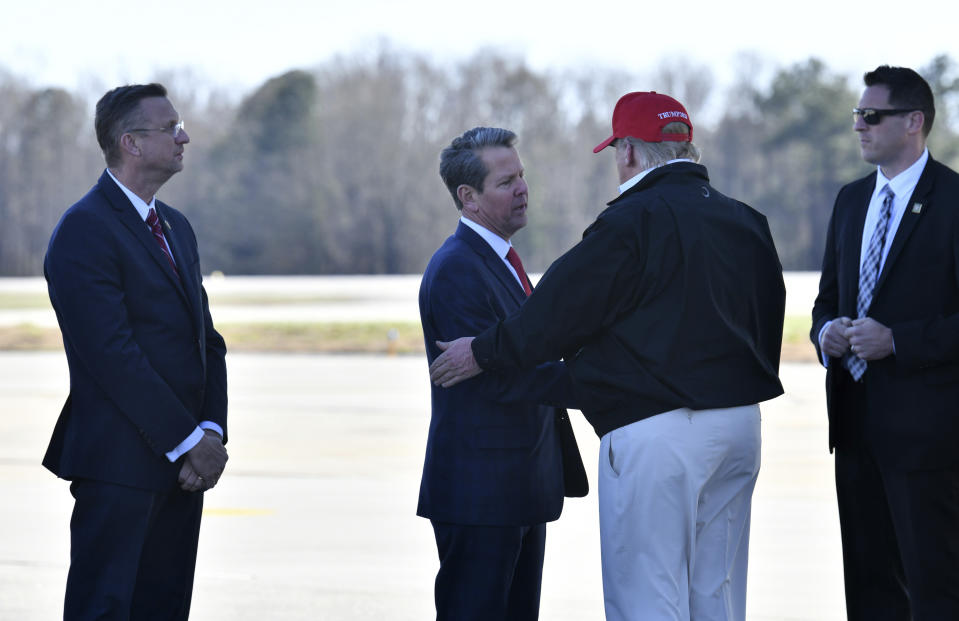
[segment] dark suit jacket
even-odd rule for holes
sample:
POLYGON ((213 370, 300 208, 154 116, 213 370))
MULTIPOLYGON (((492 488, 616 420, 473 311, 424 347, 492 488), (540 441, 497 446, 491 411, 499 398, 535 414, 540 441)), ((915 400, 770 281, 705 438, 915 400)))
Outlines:
POLYGON ((66 211, 52 234, 44 264, 49 293, 61 329, 70 372, 70 392, 42 463, 63 479, 85 478, 163 492, 176 486, 180 465, 170 463, 165 454, 187 438, 201 420, 216 422, 226 433, 227 409, 225 343, 213 326, 201 277, 196 238, 184 215, 157 200, 156 208, 179 271, 178 280, 147 226, 117 184, 105 172, 88 194, 66 211))
MULTIPOLYGON (((466 525, 533 525, 557 519, 561 512, 564 495, 563 466, 556 424, 557 410, 538 403, 567 404, 569 397, 569 378, 563 363, 548 363, 528 372, 510 374, 486 373, 449 389, 431 386, 432 411, 417 514, 441 522, 466 525)), ((440 353, 434 341, 473 335, 519 308, 526 298, 522 288, 490 246, 463 223, 433 256, 425 272, 418 297, 428 359, 431 363, 440 353)))
MULTIPOLYGON (((909 468, 934 468, 959 462, 959 175, 930 157, 907 207, 879 277, 868 316, 893 330, 895 354, 868 364, 864 378, 866 422, 865 437, 878 459, 889 466, 909 468)), ((876 173, 842 187, 837 197, 828 231, 819 293, 813 309, 813 323, 810 336, 822 360, 818 335, 825 322, 840 316, 856 317, 860 255, 865 215, 876 181, 876 173)), ((827 403, 830 420, 830 449, 842 443, 843 418, 854 405, 847 401, 853 380, 839 359, 830 358, 827 373, 827 403)))

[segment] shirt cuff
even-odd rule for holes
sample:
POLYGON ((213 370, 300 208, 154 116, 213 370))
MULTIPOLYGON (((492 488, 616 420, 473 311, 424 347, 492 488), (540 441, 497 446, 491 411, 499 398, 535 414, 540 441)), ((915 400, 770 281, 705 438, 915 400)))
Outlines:
POLYGON ((215 432, 222 438, 224 434, 222 427, 216 423, 212 421, 203 421, 199 423, 199 427, 205 430, 211 430, 215 432))
POLYGON ((202 428, 203 423, 200 424, 187 438, 171 451, 166 453, 166 457, 171 463, 176 461, 181 456, 190 450, 200 442, 204 435, 204 432, 202 428))
POLYGON ((818 337, 819 349, 821 353, 822 359, 822 363, 824 367, 828 368, 828 357, 823 351, 822 342, 823 336, 825 332, 833 321, 834 320, 830 320, 825 323, 819 332, 818 337))

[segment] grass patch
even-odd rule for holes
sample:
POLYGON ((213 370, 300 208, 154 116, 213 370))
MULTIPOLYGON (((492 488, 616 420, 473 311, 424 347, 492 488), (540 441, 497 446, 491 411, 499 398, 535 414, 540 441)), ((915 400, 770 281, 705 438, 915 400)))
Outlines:
POLYGON ((18 310, 29 309, 39 309, 50 308, 50 302, 46 291, 33 293, 9 292, 0 293, 0 309, 18 310))
MULTIPOLYGON (((208 290, 211 306, 258 306, 344 304, 363 299, 357 296, 308 294, 308 295, 257 293, 223 293, 211 294, 208 290)), ((46 309, 51 307, 47 292, 4 292, 0 293, 0 310, 46 309)))
MULTIPOLYGON (((276 323, 217 324, 217 328, 224 337, 231 352, 418 354, 424 353, 423 332, 418 322, 383 322, 276 323)), ((0 327, 0 350, 54 350, 63 349, 59 329, 39 327, 31 324, 21 324, 16 326, 0 327)), ((808 339, 812 318, 799 316, 787 316, 784 326, 782 361, 815 362, 815 351, 808 339)))
POLYGON ((211 307, 222 306, 262 306, 322 304, 343 304, 356 301, 361 298, 355 296, 329 295, 299 295, 279 294, 273 295, 265 293, 258 294, 236 293, 219 293, 213 294, 208 291, 211 307))
POLYGON ((790 343, 809 342, 809 334, 812 323, 811 316, 786 316, 784 321, 783 340, 784 343, 790 343))
MULTIPOLYGON (((307 353, 366 353, 403 354, 422 353, 424 349, 423 335, 419 324, 415 322, 375 322, 363 323, 332 322, 328 323, 253 323, 216 325, 226 341, 229 351, 307 353)), ((59 329, 42 327, 31 324, 21 324, 13 326, 0 326, 0 350, 15 351, 42 350, 61 350, 63 346, 59 329)))
POLYGON ((232 351, 328 353, 373 353, 396 354, 420 353, 424 351, 423 333, 418 322, 330 322, 326 323, 264 323, 226 324, 216 326, 227 342, 228 349, 232 351))
POLYGON ((63 346, 60 332, 58 328, 45 328, 30 324, 20 324, 12 326, 0 326, 0 350, 24 351, 39 350, 62 350, 63 346))
POLYGON ((816 362, 816 352, 809 339, 809 334, 812 324, 811 315, 805 316, 786 316, 784 321, 783 340, 781 360, 795 362, 816 362))

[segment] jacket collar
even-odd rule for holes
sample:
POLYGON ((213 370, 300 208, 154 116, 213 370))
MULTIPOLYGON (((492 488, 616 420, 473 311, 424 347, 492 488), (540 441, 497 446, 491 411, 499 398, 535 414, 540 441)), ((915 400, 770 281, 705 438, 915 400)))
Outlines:
POLYGON ((685 161, 681 161, 668 164, 652 169, 640 181, 607 204, 612 205, 627 197, 652 187, 665 181, 672 182, 679 182, 683 179, 690 179, 702 182, 709 182, 707 169, 703 165, 685 161))
POLYGON ((503 258, 498 256, 487 242, 467 225, 460 221, 453 236, 463 242, 475 252, 516 301, 520 305, 527 297, 522 287, 506 266, 503 258))
POLYGON ((155 201, 155 207, 158 216, 164 227, 164 234, 178 267, 179 278, 174 273, 167 260, 148 227, 124 192, 105 170, 98 181, 98 187, 107 200, 120 222, 144 248, 174 287, 188 303, 192 304, 184 288, 186 285, 190 291, 194 290, 191 276, 181 249, 183 241, 178 233, 168 224, 169 220, 166 206, 160 201, 155 201))

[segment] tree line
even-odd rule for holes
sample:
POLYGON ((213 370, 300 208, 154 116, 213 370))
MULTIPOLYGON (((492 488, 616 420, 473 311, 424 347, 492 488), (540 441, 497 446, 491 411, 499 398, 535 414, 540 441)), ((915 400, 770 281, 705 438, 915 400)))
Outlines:
MULTIPOLYGON (((767 216, 786 270, 818 270, 833 199, 841 185, 871 170, 860 158, 850 116, 861 91, 860 77, 837 74, 816 58, 769 70, 760 57, 743 56, 735 83, 719 94, 711 70, 680 59, 642 76, 604 68, 537 72, 520 59, 485 50, 453 66, 385 46, 366 55, 340 56, 310 70, 293 70, 270 79, 239 100, 209 92, 183 74, 160 75, 192 138, 186 149, 185 168, 161 189, 160 198, 185 212, 198 232, 204 272, 218 270, 228 274, 376 274, 421 272, 432 253, 453 230, 458 213, 438 174, 438 153, 453 137, 478 124, 514 129, 530 187, 530 224, 513 239, 530 271, 540 271, 579 239, 583 230, 615 195, 618 182, 611 157, 590 149, 608 135, 613 104, 625 91, 652 90, 669 93, 685 103, 696 127, 694 136, 715 187, 754 206, 767 216)), ((40 275, 47 239, 60 214, 92 186, 104 164, 93 133, 92 110, 98 95, 31 87, 8 70, 0 70, 0 276, 40 275)), ((959 142, 956 129, 959 80, 954 60, 942 54, 918 69, 934 87, 938 113, 929 146, 933 157, 959 168, 959 142)))

